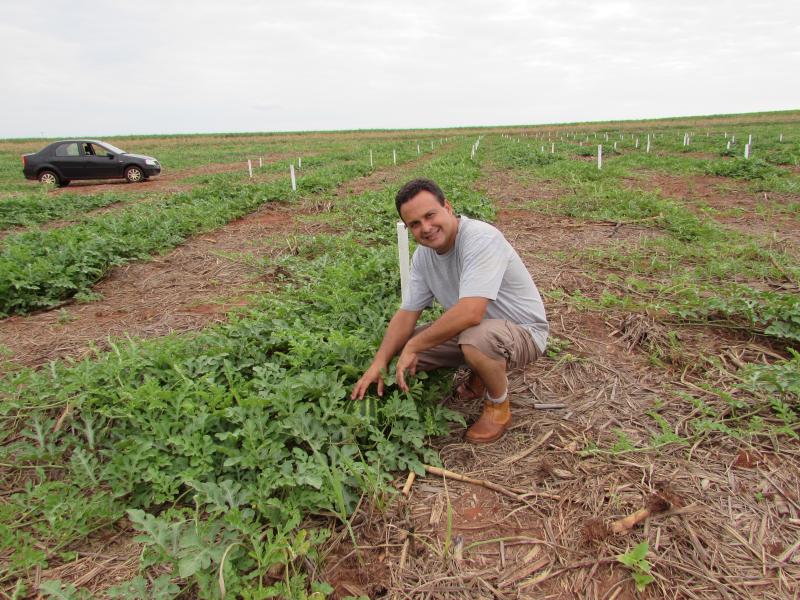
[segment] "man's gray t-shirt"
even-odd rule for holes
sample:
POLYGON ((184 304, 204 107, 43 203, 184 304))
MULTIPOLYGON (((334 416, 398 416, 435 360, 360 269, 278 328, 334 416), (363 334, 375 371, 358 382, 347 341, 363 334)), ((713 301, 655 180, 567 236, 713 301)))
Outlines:
POLYGON ((530 332, 539 350, 544 352, 549 330, 544 307, 537 288, 519 256, 499 230, 488 223, 460 216, 455 245, 449 252, 440 255, 430 248, 419 246, 413 254, 409 290, 409 299, 400 306, 403 310, 418 311, 430 306, 434 298, 447 310, 463 297, 482 297, 490 300, 484 318, 505 320, 521 325, 530 332))

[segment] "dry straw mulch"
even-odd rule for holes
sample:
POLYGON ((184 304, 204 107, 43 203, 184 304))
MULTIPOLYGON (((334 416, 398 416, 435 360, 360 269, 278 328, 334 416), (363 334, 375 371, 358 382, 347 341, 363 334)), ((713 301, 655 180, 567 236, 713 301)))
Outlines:
MULTIPOLYGON (((342 568, 327 573, 339 593, 406 598, 636 598, 630 571, 615 558, 643 540, 648 540, 654 581, 641 596, 660 598, 788 598, 799 592, 800 570, 800 484, 796 443, 765 438, 745 443, 721 433, 694 434, 688 429, 692 410, 672 399, 678 391, 696 392, 688 378, 684 387, 658 380, 639 355, 631 355, 623 365, 618 357, 592 355, 591 347, 601 346, 605 340, 575 340, 572 359, 544 358, 510 380, 515 423, 503 440, 485 447, 463 443, 460 429, 438 443, 445 469, 503 487, 509 494, 431 474, 412 483, 410 494, 385 513, 366 512, 354 520, 361 550, 350 555, 342 568), (646 412, 656 410, 690 441, 640 452, 588 453, 591 441, 600 439, 603 449, 614 445, 620 433, 641 447, 661 432, 646 412), (536 408, 560 403, 567 404, 563 409, 536 408)), ((467 410, 476 417, 477 404, 467 410)))

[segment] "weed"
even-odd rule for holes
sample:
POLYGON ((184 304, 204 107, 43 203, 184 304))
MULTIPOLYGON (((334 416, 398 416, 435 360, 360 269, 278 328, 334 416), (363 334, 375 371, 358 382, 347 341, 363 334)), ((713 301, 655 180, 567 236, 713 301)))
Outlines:
POLYGON ((758 179, 764 179, 770 176, 781 175, 782 171, 772 166, 764 160, 754 159, 735 158, 728 160, 719 160, 709 162, 706 168, 708 174, 749 180, 758 179))
POLYGON ((644 541, 622 554, 617 556, 617 560, 628 568, 631 572, 637 591, 641 592, 645 590, 647 586, 655 580, 651 573, 652 566, 646 558, 649 548, 648 542, 644 541))

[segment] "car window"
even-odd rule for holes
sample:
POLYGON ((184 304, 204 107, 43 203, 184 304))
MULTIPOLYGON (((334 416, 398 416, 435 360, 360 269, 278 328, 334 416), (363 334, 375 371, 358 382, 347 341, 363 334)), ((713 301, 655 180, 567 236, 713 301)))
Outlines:
POLYGON ((79 156, 79 150, 77 142, 68 143, 62 144, 56 148, 55 156, 79 156))
POLYGON ((127 153, 123 150, 107 142, 102 142, 101 146, 105 148, 109 151, 116 154, 123 154, 127 153))
POLYGON ((86 144, 90 147, 90 151, 85 152, 88 154, 93 154, 100 157, 105 157, 109 153, 108 149, 98 144, 86 144))

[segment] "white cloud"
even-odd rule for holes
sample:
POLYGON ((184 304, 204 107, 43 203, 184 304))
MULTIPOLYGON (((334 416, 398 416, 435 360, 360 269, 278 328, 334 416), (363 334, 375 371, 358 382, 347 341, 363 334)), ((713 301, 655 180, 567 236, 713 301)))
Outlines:
POLYGON ((2 94, 0 98, 0 137, 44 135, 315 129, 378 127, 419 127, 559 121, 792 108, 800 97, 800 79, 789 75, 798 72, 800 5, 793 2, 696 1, 610 2, 501 0, 491 4, 479 1, 335 2, 299 0, 293 3, 261 2, 255 0, 176 2, 141 0, 136 2, 38 1, 5 5, 0 31, 2 94))

